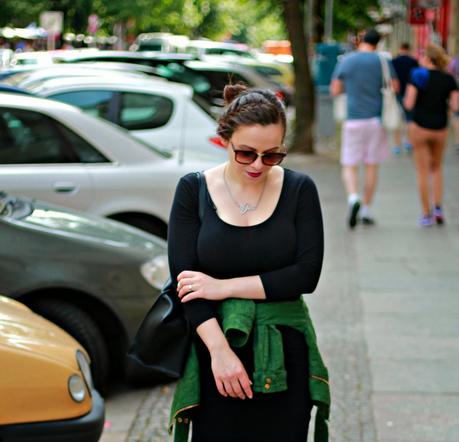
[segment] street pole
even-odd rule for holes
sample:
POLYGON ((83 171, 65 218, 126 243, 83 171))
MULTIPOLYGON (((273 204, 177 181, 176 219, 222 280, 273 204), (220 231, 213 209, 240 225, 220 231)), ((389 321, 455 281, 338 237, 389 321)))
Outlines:
POLYGON ((333 0, 327 0, 326 4, 325 19, 324 40, 329 43, 332 42, 333 38, 333 0))

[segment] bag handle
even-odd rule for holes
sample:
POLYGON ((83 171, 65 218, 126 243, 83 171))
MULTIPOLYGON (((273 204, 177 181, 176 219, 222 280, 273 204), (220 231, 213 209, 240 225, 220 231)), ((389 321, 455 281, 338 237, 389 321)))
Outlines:
POLYGON ((206 190, 205 179, 204 174, 201 172, 196 172, 199 184, 199 217, 201 224, 202 222, 204 217, 205 203, 205 194, 206 190))

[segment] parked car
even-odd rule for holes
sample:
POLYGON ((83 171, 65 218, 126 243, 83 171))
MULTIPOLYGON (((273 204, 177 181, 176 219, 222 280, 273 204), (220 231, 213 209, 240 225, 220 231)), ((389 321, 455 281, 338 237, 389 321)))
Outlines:
POLYGON ((83 347, 60 328, 34 313, 24 305, 0 295, 0 365, 1 369, 0 386, 0 440, 5 442, 30 441, 62 442, 64 440, 75 442, 97 442, 102 432, 104 423, 104 402, 93 386, 88 356, 83 347))
POLYGON ((124 62, 142 64, 155 67, 158 75, 171 81, 190 85, 196 94, 204 100, 210 108, 213 115, 218 116, 224 103, 222 94, 224 86, 230 81, 234 83, 241 81, 251 87, 268 88, 276 92, 280 98, 285 98, 289 99, 283 87, 277 83, 256 72, 253 68, 223 61, 217 62, 209 62, 198 60, 196 56, 191 54, 121 51, 95 51, 90 53, 76 54, 70 54, 66 61, 70 63, 76 63, 92 61, 101 61, 124 62))
POLYGON ((256 59, 246 45, 242 44, 223 42, 218 42, 210 40, 190 40, 187 44, 185 51, 194 55, 200 58, 205 58, 205 56, 214 55, 222 56, 229 55, 247 58, 250 59, 256 59))
POLYGON ((216 164, 216 160, 205 160, 190 151, 172 155, 135 138, 126 131, 108 122, 85 114, 76 107, 46 99, 9 94, 0 94, 0 189, 22 196, 33 197, 56 204, 108 217, 137 227, 164 238, 166 237, 168 218, 176 185, 181 176, 193 171, 203 170, 216 164))
POLYGON ((121 223, 26 198, 21 198, 2 193, 0 199, 0 292, 21 302, 61 327, 76 339, 86 350, 91 358, 95 385, 103 394, 107 389, 110 377, 122 373, 125 367, 125 356, 128 345, 146 312, 158 295, 168 276, 168 267, 165 241, 121 223))
POLYGON ((127 70, 128 63, 89 63, 76 66, 66 65, 53 65, 48 67, 26 66, 24 67, 20 66, 0 74, 1 85, 2 84, 24 88, 28 88, 32 87, 36 84, 49 79, 68 77, 95 76, 99 75, 108 78, 112 76, 125 75, 130 77, 147 78, 147 76, 155 74, 155 69, 147 66, 142 66, 131 64, 132 68, 127 70))
POLYGON ((89 114, 103 118, 128 130, 133 135, 149 143, 156 144, 169 151, 182 152, 186 155, 189 150, 204 158, 213 158, 223 161, 225 153, 216 132, 216 123, 210 112, 194 94, 190 86, 151 79, 141 79, 119 76, 99 76, 93 77, 63 78, 40 82, 29 88, 34 94, 77 106, 89 114))
POLYGON ((205 77, 212 86, 209 90, 201 94, 202 97, 211 103, 220 106, 224 105, 222 93, 225 85, 231 81, 233 83, 243 82, 250 87, 270 89, 281 99, 285 102, 286 106, 292 103, 291 90, 275 81, 268 76, 258 73, 254 66, 224 60, 216 61, 216 57, 212 57, 212 61, 202 61, 204 60, 186 62, 184 65, 198 74, 205 77))
POLYGON ((186 53, 166 53, 151 51, 144 51, 140 52, 126 51, 101 50, 99 51, 72 51, 68 52, 61 62, 70 63, 82 63, 99 61, 102 62, 123 62, 139 64, 155 67, 167 65, 169 63, 177 63, 181 64, 187 61, 197 59, 194 55, 186 53))

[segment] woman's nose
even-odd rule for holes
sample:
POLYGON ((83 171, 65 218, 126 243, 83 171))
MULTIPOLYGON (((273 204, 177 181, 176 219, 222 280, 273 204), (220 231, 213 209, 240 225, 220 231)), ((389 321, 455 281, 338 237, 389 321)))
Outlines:
POLYGON ((258 170, 259 170, 264 166, 262 161, 262 157, 261 156, 257 156, 257 159, 252 163, 252 167, 258 170))

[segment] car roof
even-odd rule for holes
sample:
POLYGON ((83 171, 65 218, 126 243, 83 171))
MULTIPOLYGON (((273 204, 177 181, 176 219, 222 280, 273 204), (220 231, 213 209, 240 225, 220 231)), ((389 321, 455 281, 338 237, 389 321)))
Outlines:
POLYGON ((40 94, 53 89, 58 89, 68 87, 102 87, 106 86, 120 90, 125 89, 142 89, 156 91, 165 90, 174 95, 184 95, 190 97, 194 94, 191 87, 187 85, 166 81, 160 78, 155 78, 127 77, 121 74, 115 74, 108 76, 81 76, 46 79, 38 86, 30 88, 32 92, 40 94))
POLYGON ((152 58, 156 59, 175 60, 192 60, 197 58, 194 55, 186 53, 163 53, 152 51, 122 51, 103 50, 99 51, 96 51, 84 53, 74 53, 63 57, 64 60, 69 61, 88 58, 100 58, 100 59, 112 57, 121 57, 130 58, 147 59, 152 58))

